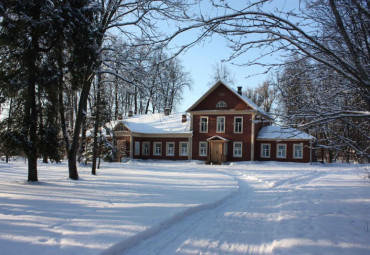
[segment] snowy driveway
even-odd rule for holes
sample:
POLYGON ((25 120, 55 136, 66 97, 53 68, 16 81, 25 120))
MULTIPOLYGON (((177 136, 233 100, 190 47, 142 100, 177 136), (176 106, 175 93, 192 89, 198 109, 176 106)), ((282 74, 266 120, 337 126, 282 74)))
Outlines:
POLYGON ((339 170, 335 168, 316 171, 315 167, 306 165, 299 166, 291 164, 284 169, 279 169, 283 164, 274 166, 258 165, 236 166, 219 169, 235 177, 239 183, 239 192, 223 203, 215 208, 197 213, 187 218, 121 254, 129 255, 146 254, 334 254, 370 254, 368 222, 370 218, 369 194, 364 194, 364 188, 369 192, 369 183, 360 180, 359 176, 350 169, 339 170), (249 170, 258 167, 255 171, 249 170))
POLYGON ((122 164, 112 164, 104 163, 97 176, 91 176, 89 168, 80 167, 81 181, 72 181, 67 178, 67 168, 65 164, 40 164, 39 184, 26 184, 26 165, 22 162, 0 163, 0 255, 23 255, 44 254, 61 255, 134 254, 138 255, 157 254, 161 255, 180 254, 341 254, 370 254, 370 181, 363 178, 355 165, 317 165, 269 162, 243 163, 221 166, 210 166, 188 162, 145 161, 122 164))

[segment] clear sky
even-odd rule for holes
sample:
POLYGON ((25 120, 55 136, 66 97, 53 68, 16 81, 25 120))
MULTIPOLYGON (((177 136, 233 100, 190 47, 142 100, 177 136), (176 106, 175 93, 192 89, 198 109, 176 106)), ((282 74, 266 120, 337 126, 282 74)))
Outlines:
MULTIPOLYGON (((214 72, 214 65, 222 62, 220 61, 229 57, 231 52, 223 38, 215 36, 211 40, 207 40, 203 43, 193 47, 179 57, 187 72, 189 72, 193 82, 192 90, 186 89, 184 92, 182 101, 178 106, 177 111, 185 111, 209 89, 209 84, 212 79, 210 78, 214 72)), ((261 70, 255 66, 250 67, 246 66, 240 67, 227 62, 225 64, 235 77, 235 86, 242 86, 243 90, 247 87, 254 87, 262 83, 267 77, 266 75, 258 75, 247 78, 249 76, 261 73, 261 70)), ((253 57, 251 56, 243 56, 243 58, 253 57)))
MULTIPOLYGON (((179 58, 187 71, 190 72, 190 76, 193 81, 193 86, 191 90, 186 89, 183 95, 183 99, 177 107, 177 111, 181 112, 185 111, 209 89, 209 84, 211 80, 211 76, 214 72, 214 66, 221 63, 221 61, 228 58, 231 54, 231 49, 228 48, 226 40, 220 36, 214 35, 201 43, 191 48, 179 56, 179 58)), ((227 67, 234 75, 235 79, 235 83, 234 87, 242 86, 244 91, 248 87, 256 87, 268 78, 267 74, 262 75, 263 70, 258 66, 240 66, 234 65, 230 62, 226 62, 227 67)), ((266 6, 266 11, 270 11, 274 12, 276 8, 279 9, 293 9, 298 8, 300 1, 294 0, 276 0, 266 6)), ((259 56, 261 52, 256 49, 240 56, 238 59, 233 61, 239 64, 248 62, 259 56)), ((197 31, 191 31, 176 37, 174 44, 179 45, 196 37, 197 31)), ((203 1, 201 6, 198 6, 203 13, 214 13, 215 11, 208 1, 203 1)), ((238 0, 232 0, 228 2, 237 8, 245 7, 245 2, 238 0)), ((274 54, 269 61, 275 62, 281 60, 278 54, 274 54)))

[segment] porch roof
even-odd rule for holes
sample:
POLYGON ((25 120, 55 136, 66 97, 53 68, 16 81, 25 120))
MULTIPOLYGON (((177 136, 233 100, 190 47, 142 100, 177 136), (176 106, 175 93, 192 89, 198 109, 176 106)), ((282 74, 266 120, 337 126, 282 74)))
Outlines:
POLYGON ((216 135, 217 136, 213 136, 207 139, 207 141, 221 140, 226 142, 230 141, 230 140, 220 136, 216 135))

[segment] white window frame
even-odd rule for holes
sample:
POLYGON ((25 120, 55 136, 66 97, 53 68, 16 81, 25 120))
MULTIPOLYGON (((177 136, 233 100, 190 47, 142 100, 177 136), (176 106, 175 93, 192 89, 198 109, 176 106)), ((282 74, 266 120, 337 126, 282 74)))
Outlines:
POLYGON ((142 142, 142 155, 145 156, 149 156, 150 154, 150 142, 148 141, 144 142, 142 142), (145 152, 146 148, 148 148, 147 153, 146 150, 145 152), (145 146, 148 145, 147 147, 145 146))
POLYGON ((260 151, 261 158, 270 158, 271 156, 271 144, 269 143, 262 143, 261 146, 261 153, 260 151), (263 148, 264 145, 267 145, 268 147, 268 156, 266 155, 264 155, 264 151, 265 151, 263 148))
POLYGON ((179 156, 188 156, 188 142, 180 142, 179 145, 179 156), (186 153, 183 153, 182 148, 183 148, 182 145, 185 144, 186 144, 186 153))
POLYGON ((238 117, 234 117, 234 133, 238 134, 242 134, 243 132, 243 117, 242 117, 236 116, 238 117), (240 127, 241 131, 239 132, 240 131, 236 131, 236 119, 241 119, 241 123, 240 123, 241 125, 241 129, 240 127))
POLYGON ((276 148, 276 158, 282 159, 286 159, 287 155, 287 144, 277 143, 276 148), (279 146, 284 146, 284 152, 285 152, 283 156, 280 156, 279 154, 279 150, 280 152, 279 146))
POLYGON ((205 116, 201 116, 200 118, 199 129, 199 133, 208 133, 209 118, 205 116), (204 131, 202 131, 202 119, 206 119, 206 130, 204 131))
POLYGON ((301 144, 293 144, 293 159, 303 159, 303 143, 299 143, 301 144), (298 156, 297 158, 295 151, 296 153, 296 147, 299 146, 301 147, 300 153, 301 151, 301 155, 300 157, 298 156))
POLYGON ((199 156, 202 157, 206 157, 208 154, 208 143, 203 141, 199 142, 199 156), (202 154, 201 151, 202 153, 202 146, 201 146, 202 144, 206 146, 204 146, 205 150, 205 153, 202 154))
POLYGON ((153 142, 153 156, 162 156, 162 142, 153 142), (158 153, 156 152, 157 146, 158 145, 160 145, 160 153, 158 153))
POLYGON ((216 118, 216 133, 225 133, 225 116, 220 116, 216 118), (219 129, 219 120, 223 120, 223 123, 222 130, 219 129))
POLYGON ((140 141, 135 141, 135 148, 134 155, 136 156, 140 155, 140 141))
POLYGON ((175 142, 166 142, 166 156, 175 156, 175 142), (172 144, 173 146, 173 150, 171 154, 169 151, 169 147, 170 149, 169 145, 172 144))
POLYGON ((241 142, 233 142, 233 157, 236 158, 241 158, 243 153, 243 143, 241 142), (238 148, 235 146, 238 145, 240 144, 240 154, 236 154, 236 150, 234 149, 238 148))

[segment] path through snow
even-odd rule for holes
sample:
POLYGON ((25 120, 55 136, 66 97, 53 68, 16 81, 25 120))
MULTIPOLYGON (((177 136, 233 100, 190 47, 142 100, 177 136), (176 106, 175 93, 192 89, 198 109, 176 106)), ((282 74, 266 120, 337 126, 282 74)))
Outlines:
POLYGON ((244 171, 239 168, 239 170, 221 169, 222 172, 227 172, 239 181, 239 192, 223 203, 215 208, 197 213, 177 223, 153 237, 143 241, 138 245, 122 253, 126 255, 148 254, 350 254, 369 254, 370 248, 366 239, 370 237, 369 232, 364 229, 364 220, 350 214, 353 209, 370 211, 369 205, 364 207, 352 200, 359 195, 355 187, 346 187, 349 194, 342 194, 340 187, 345 187, 346 181, 338 179, 337 181, 330 178, 335 178, 335 172, 308 170, 277 172, 281 175, 278 180, 275 173, 263 174, 251 171, 244 171), (342 197, 350 204, 344 204, 339 201, 330 200, 342 197), (330 181, 335 184, 334 189, 330 188, 330 181), (321 186, 323 182, 329 184, 327 187, 321 186))

